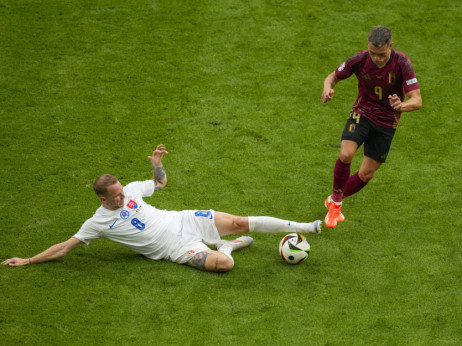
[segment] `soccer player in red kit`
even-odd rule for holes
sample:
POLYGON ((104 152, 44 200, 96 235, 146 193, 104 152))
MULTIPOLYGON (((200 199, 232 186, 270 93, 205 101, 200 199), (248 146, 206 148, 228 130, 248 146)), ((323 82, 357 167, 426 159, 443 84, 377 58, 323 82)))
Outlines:
POLYGON ((324 88, 321 99, 324 104, 334 97, 334 88, 337 83, 355 74, 358 80, 358 95, 344 129, 341 139, 340 155, 336 162, 334 170, 333 193, 325 200, 325 205, 328 210, 325 220, 326 227, 333 228, 345 219, 341 211, 342 202, 343 198, 350 196, 362 189, 372 178, 377 170, 386 159, 397 126, 402 112, 408 112, 420 109, 422 105, 419 85, 409 58, 401 52, 392 49, 392 33, 389 28, 382 26, 376 26, 370 32, 368 38, 368 49, 359 52, 352 56, 344 62, 333 72, 327 76, 324 82, 324 88), (363 161, 358 172, 350 176, 350 166, 357 149, 364 143, 364 156, 363 161))

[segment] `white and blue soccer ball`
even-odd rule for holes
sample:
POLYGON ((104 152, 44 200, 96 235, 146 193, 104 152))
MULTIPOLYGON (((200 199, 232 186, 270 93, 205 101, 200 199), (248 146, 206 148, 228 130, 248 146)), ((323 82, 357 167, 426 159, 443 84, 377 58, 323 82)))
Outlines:
POLYGON ((281 241, 279 245, 279 252, 282 259, 288 263, 293 264, 298 264, 306 260, 310 252, 310 245, 306 238, 302 234, 298 233, 291 233, 284 236, 281 241))

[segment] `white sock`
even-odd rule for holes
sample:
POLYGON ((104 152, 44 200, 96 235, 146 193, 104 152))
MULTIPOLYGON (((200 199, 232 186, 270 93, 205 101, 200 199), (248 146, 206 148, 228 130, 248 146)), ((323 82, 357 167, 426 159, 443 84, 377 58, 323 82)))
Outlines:
POLYGON ((234 250, 233 245, 233 244, 228 242, 221 246, 217 251, 222 253, 229 257, 232 261, 234 265, 234 260, 231 254, 231 252, 234 250))
POLYGON ((284 220, 272 217, 262 216, 249 216, 249 232, 269 233, 288 232, 301 232, 299 233, 315 232, 314 222, 310 223, 301 223, 292 221, 284 220))
POLYGON ((332 196, 329 196, 328 199, 329 204, 331 202, 333 202, 337 205, 342 205, 342 202, 337 202, 333 201, 332 196))

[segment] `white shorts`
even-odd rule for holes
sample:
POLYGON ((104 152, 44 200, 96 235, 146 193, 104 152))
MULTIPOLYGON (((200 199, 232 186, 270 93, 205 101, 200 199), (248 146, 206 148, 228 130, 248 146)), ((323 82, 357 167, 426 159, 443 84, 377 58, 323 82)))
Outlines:
POLYGON ((215 214, 214 210, 203 211, 193 210, 188 210, 183 212, 183 220, 182 231, 178 239, 178 248, 173 251, 169 256, 170 261, 182 264, 187 262, 198 253, 211 249, 205 244, 213 245, 220 241, 220 237, 214 220, 215 214))

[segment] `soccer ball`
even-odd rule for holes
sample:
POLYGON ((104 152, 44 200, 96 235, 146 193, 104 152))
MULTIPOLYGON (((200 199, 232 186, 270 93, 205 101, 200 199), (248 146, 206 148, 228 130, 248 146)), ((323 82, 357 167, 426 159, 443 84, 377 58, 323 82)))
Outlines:
POLYGON ((298 264, 305 260, 308 256, 310 251, 310 245, 306 238, 302 234, 298 233, 291 233, 284 236, 279 245, 279 252, 283 260, 291 264, 298 264))

